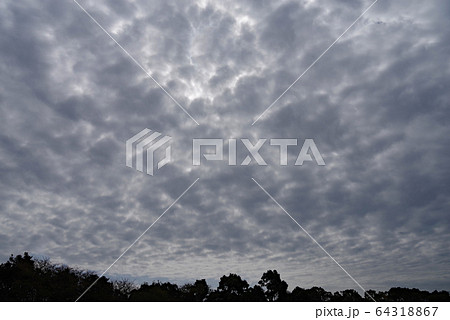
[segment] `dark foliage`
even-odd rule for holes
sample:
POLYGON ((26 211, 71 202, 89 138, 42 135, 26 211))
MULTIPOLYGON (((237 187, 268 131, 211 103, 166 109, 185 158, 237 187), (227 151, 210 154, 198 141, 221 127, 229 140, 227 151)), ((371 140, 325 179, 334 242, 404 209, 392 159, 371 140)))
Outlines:
POLYGON ((74 301, 95 281, 98 282, 82 297, 81 301, 191 301, 195 302, 208 301, 240 301, 245 302, 274 301, 347 302, 372 301, 369 295, 381 302, 428 302, 450 301, 449 291, 435 291, 431 292, 405 288, 392 288, 386 292, 369 290, 363 298, 357 291, 352 289, 331 293, 319 287, 314 287, 307 289, 296 287, 292 292, 288 292, 288 285, 276 270, 269 270, 263 274, 257 285, 251 287, 248 282, 236 274, 223 275, 216 290, 211 290, 205 279, 197 280, 192 284, 186 284, 180 287, 176 284, 156 282, 151 284, 145 283, 138 286, 127 280, 111 281, 105 277, 100 278, 95 273, 76 269, 63 265, 52 264, 49 260, 34 259, 26 251, 23 255, 11 256, 8 261, 0 265, 0 301, 74 301))

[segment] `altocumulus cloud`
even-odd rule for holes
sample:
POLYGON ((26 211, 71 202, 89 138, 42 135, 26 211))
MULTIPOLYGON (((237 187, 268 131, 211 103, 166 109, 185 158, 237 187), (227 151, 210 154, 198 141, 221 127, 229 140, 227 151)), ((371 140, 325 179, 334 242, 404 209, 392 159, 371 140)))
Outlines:
MULTIPOLYGON (((200 180, 110 271, 108 275, 150 280, 162 279, 183 282, 199 278, 215 279, 234 271, 255 283, 266 269, 277 269, 288 283, 305 287, 317 285, 333 290, 358 287, 250 179, 254 177, 366 288, 385 289, 396 285, 427 289, 449 289, 450 129, 449 95, 450 9, 449 1, 379 1, 323 58, 252 127, 252 122, 370 5, 372 1, 231 1, 226 4, 210 1, 80 1, 87 11, 163 85, 200 123, 198 127, 97 25, 72 1, 1 1, 0 15, 0 259, 26 251, 64 263, 101 272, 163 212, 198 176, 200 180), (191 163, 191 142, 193 138, 212 138, 313 138, 325 159, 325 168, 311 163, 294 167, 296 153, 290 153, 289 167, 269 166, 228 167, 225 162, 211 162, 195 168, 191 163), (125 167, 125 141, 145 127, 173 136, 173 162, 151 177, 125 167)), ((279 155, 264 149, 268 162, 279 155)))

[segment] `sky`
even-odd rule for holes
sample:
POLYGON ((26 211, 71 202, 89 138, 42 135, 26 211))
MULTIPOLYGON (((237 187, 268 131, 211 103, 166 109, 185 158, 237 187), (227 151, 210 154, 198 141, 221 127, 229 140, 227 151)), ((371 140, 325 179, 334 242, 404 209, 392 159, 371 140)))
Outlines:
POLYGON ((331 291, 361 288, 318 246, 317 242, 365 289, 386 290, 395 286, 450 290, 450 89, 450 1, 380 0, 252 126, 254 122, 374 1, 289 0, 281 1, 146 1, 78 0, 79 4, 102 26, 103 30, 72 0, 14 1, 8 0, 0 2, 0 260, 25 252, 75 267, 102 272, 171 205, 173 205, 105 275, 109 277, 141 281, 167 280, 180 284, 204 278, 212 285, 224 274, 237 273, 254 285, 267 269, 276 269, 292 288, 319 286, 331 291), (172 161, 151 176, 125 166, 125 141, 146 128, 171 136, 172 161), (192 141, 196 138, 216 138, 225 140, 225 156, 229 138, 237 139, 238 165, 229 166, 227 161, 202 161, 200 166, 192 166, 192 141), (295 167, 295 160, 305 139, 313 139, 326 164, 319 167, 314 160, 295 167), (254 158, 248 166, 239 165, 248 154, 239 139, 248 139, 254 144, 261 138, 268 139, 260 151, 268 166, 258 166, 254 158), (289 147, 287 167, 278 165, 279 149, 269 145, 270 138, 297 138, 300 145, 289 147), (303 227, 304 231, 256 184, 255 180, 303 227), (199 180, 174 204, 173 203, 195 180, 199 180), (174 102, 155 82, 156 80, 180 105, 174 102), (104 32, 108 31, 124 51, 104 32))

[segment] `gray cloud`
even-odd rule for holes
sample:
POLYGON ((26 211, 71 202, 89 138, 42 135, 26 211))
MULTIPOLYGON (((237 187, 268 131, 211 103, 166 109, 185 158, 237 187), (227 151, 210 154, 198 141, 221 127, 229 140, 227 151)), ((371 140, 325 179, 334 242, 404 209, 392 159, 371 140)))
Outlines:
MULTIPOLYGON (((0 259, 26 251, 75 266, 103 271, 199 176, 199 182, 111 269, 110 276, 124 275, 137 280, 167 279, 182 282, 197 278, 218 279, 221 275, 236 272, 255 283, 268 268, 276 268, 291 286, 322 286, 332 291, 358 287, 250 180, 254 176, 365 288, 384 289, 394 286, 419 287, 425 289, 450 289, 448 271, 450 156, 449 96, 446 84, 450 81, 448 16, 450 5, 444 1, 380 1, 254 126, 250 124, 329 46, 368 5, 371 1, 285 1, 277 3, 266 1, 231 2, 226 5, 210 2, 138 2, 82 1, 82 5, 201 123, 199 127, 181 110, 71 1, 6 1, 0 5, 0 220, 0 259), (211 162, 195 168, 191 165, 191 138, 281 138, 314 139, 325 160, 325 168, 308 163, 301 167, 292 166, 301 146, 290 149, 289 167, 276 166, 277 148, 267 146, 262 153, 270 166, 228 167, 226 162, 211 162), (173 162, 151 177, 125 167, 125 141, 145 127, 173 136, 173 162)), ((240 146, 240 162, 246 156, 240 146)))

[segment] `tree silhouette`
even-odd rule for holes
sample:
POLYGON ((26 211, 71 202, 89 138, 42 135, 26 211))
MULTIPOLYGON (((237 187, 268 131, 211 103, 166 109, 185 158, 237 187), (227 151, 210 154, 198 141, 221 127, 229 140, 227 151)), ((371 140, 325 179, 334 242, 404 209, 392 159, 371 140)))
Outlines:
POLYGON ((242 279, 239 275, 230 273, 228 276, 222 276, 220 280, 219 285, 216 291, 212 292, 209 296, 208 301, 242 301, 244 295, 248 292, 249 286, 248 282, 242 279))
POLYGON ((348 289, 340 292, 335 292, 332 299, 333 301, 348 302, 361 302, 365 300, 361 297, 361 296, 356 290, 352 289, 348 289))
POLYGON ((242 301, 255 302, 265 302, 267 301, 266 296, 262 287, 258 285, 256 285, 252 287, 244 294, 243 299, 242 301))
POLYGON ((260 281, 258 282, 261 286, 266 288, 265 293, 266 297, 268 301, 286 301, 288 285, 285 281, 281 280, 280 274, 275 270, 269 270, 263 274, 260 281))
POLYGON ((52 264, 49 259, 35 259, 26 252, 22 255, 12 256, 6 262, 0 265, 0 301, 74 301, 95 281, 95 285, 83 295, 81 301, 225 301, 305 301, 318 302, 341 301, 347 302, 372 301, 371 297, 380 302, 392 301, 397 302, 439 302, 450 301, 450 295, 448 291, 424 291, 414 288, 392 288, 387 291, 368 290, 363 299, 357 291, 350 289, 337 292, 333 294, 320 287, 314 287, 307 289, 297 287, 291 292, 287 291, 288 285, 276 270, 269 270, 263 274, 258 284, 251 287, 248 282, 236 274, 223 275, 216 290, 211 290, 205 279, 197 280, 193 283, 186 284, 181 286, 167 282, 162 283, 158 281, 148 284, 136 285, 127 279, 112 281, 104 276, 100 278, 95 272, 75 269, 65 265, 52 264))
POLYGON ((296 287, 292 292, 289 297, 290 302, 291 301, 316 302, 326 302, 333 301, 333 295, 329 292, 319 287, 313 287, 309 289, 305 289, 298 287, 296 287))
POLYGON ((182 286, 180 290, 182 291, 184 298, 185 301, 199 302, 204 301, 209 293, 210 289, 205 279, 200 279, 202 280, 196 280, 194 284, 186 284, 182 286))
POLYGON ((34 262, 26 251, 23 255, 11 256, 8 261, 0 266, 1 296, 2 301, 36 301, 37 296, 35 288, 33 284, 37 278, 34 271, 34 262))
POLYGON ((139 301, 141 302, 146 301, 159 302, 178 301, 182 301, 181 292, 176 284, 172 284, 168 282, 164 283, 154 282, 150 285, 147 283, 142 284, 140 288, 132 291, 129 298, 130 301, 139 301))
POLYGON ((113 286, 115 294, 118 298, 120 300, 125 300, 129 299, 130 296, 132 291, 137 289, 137 286, 132 282, 126 279, 120 279, 122 280, 117 280, 113 282, 113 286))

